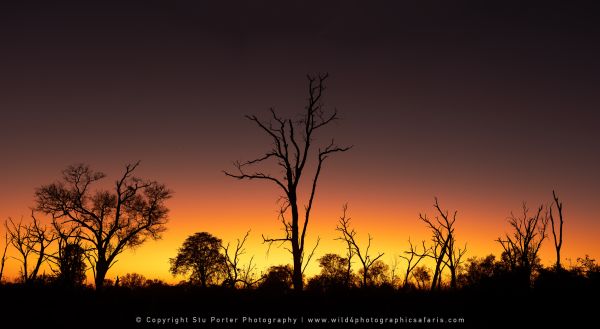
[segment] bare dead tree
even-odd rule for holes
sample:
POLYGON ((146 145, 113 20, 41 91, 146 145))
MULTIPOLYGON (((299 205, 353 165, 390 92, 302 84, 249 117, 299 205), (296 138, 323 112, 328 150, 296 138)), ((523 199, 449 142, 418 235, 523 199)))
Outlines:
POLYGON ((253 280, 251 276, 253 258, 252 256, 247 266, 242 267, 240 263, 240 256, 245 253, 244 243, 245 244, 249 235, 250 231, 248 231, 242 239, 237 239, 235 249, 230 249, 230 243, 227 243, 227 245, 221 244, 221 248, 225 256, 226 282, 230 288, 235 288, 237 283, 241 283, 245 286, 251 286, 253 280))
POLYGON ((28 237, 28 226, 22 222, 22 218, 19 222, 15 223, 12 218, 8 218, 7 231, 9 235, 9 239, 10 243, 17 251, 20 255, 19 258, 13 256, 12 258, 20 262, 21 264, 21 279, 23 282, 27 282, 29 277, 29 269, 28 262, 29 256, 33 251, 29 244, 28 237))
POLYGON ((9 238, 7 222, 5 219, 4 226, 6 231, 5 232, 4 247, 0 264, 0 283, 2 282, 5 265, 6 259, 6 255, 9 244, 9 238))
POLYGON ((30 280, 34 280, 37 278, 39 270, 42 264, 47 261, 49 256, 47 251, 49 246, 58 238, 56 234, 50 230, 47 226, 41 226, 40 222, 35 216, 33 209, 31 213, 32 222, 30 226, 30 230, 29 235, 30 243, 33 247, 33 252, 37 255, 37 259, 34 268, 30 275, 31 276, 30 280))
POLYGON ((425 246, 425 241, 422 241, 422 250, 421 252, 414 246, 409 238, 408 243, 409 241, 409 250, 404 252, 407 256, 401 255, 398 256, 406 261, 407 265, 403 282, 403 286, 406 288, 408 285, 411 273, 417 267, 420 262, 430 254, 431 250, 425 246))
POLYGON ((511 211, 511 216, 507 219, 513 230, 512 234, 505 234, 504 238, 500 237, 496 241, 500 243, 509 262, 513 270, 521 273, 525 284, 529 286, 534 265, 538 262, 538 252, 546 236, 546 231, 548 220, 548 214, 542 214, 544 206, 540 206, 533 216, 529 216, 529 209, 524 201, 522 209, 522 217, 517 217, 511 211))
POLYGON ((554 218, 552 206, 551 206, 549 211, 552 231, 556 253, 556 271, 559 272, 562 270, 561 263, 561 258, 560 254, 563 241, 563 206, 553 189, 553 195, 554 203, 557 208, 559 217, 558 228, 558 237, 555 226, 555 218, 554 218))
MULTIPOLYGON (((353 246, 351 240, 347 239, 342 239, 346 244, 346 257, 347 261, 346 265, 345 286, 349 288, 354 285, 352 266, 352 259, 356 254, 353 246)), ((340 222, 345 221, 347 208, 347 203, 343 207, 343 216, 339 218, 340 222)))
POLYGON ((63 171, 62 181, 42 186, 36 190, 37 210, 52 216, 55 227, 75 227, 80 232, 79 236, 87 251, 86 256, 94 272, 96 289, 102 290, 106 274, 115 262, 118 255, 128 248, 134 248, 144 243, 148 238, 158 239, 166 228, 168 210, 164 204, 171 196, 171 191, 164 185, 154 181, 146 181, 133 175, 140 162, 126 166, 124 173, 114 184, 114 191, 104 190, 91 191, 91 186, 106 176, 103 172, 94 172, 89 166, 81 164, 69 167, 63 171))
POLYGON ((240 273, 239 283, 240 282, 242 283, 244 288, 249 289, 254 287, 258 284, 265 279, 265 275, 263 274, 257 276, 255 272, 257 266, 253 262, 254 256, 252 256, 249 261, 240 273))
POLYGON ((301 223, 299 188, 313 145, 315 133, 338 119, 337 110, 329 113, 325 110, 322 100, 325 89, 325 84, 328 74, 316 77, 308 76, 308 103, 300 120, 280 117, 271 107, 271 120, 264 121, 253 115, 245 117, 255 123, 272 141, 272 149, 256 159, 243 162, 235 162, 237 173, 223 171, 226 175, 237 179, 260 180, 271 182, 280 188, 284 194, 284 203, 281 209, 283 213, 290 212, 291 219, 280 216, 284 230, 284 236, 280 238, 272 238, 263 236, 263 241, 270 244, 277 242, 290 244, 293 261, 293 283, 295 291, 301 291, 303 287, 302 275, 314 250, 305 260, 305 239, 315 196, 318 180, 325 160, 335 153, 348 151, 351 147, 340 147, 333 140, 327 145, 318 149, 316 153, 316 168, 313 176, 309 195, 304 208, 304 215, 301 223), (252 171, 253 166, 261 164, 267 165, 268 161, 273 161, 282 171, 277 174, 272 174, 265 171, 252 171))
POLYGON ((19 254, 19 258, 13 257, 21 263, 21 282, 28 283, 35 281, 38 276, 39 270, 48 257, 46 251, 50 244, 56 240, 56 235, 49 231, 48 227, 42 226, 32 210, 31 216, 32 222, 28 224, 23 223, 22 218, 17 224, 10 217, 6 226, 10 244, 16 249, 19 254), (29 261, 30 257, 35 255, 36 257, 31 270, 29 261))
POLYGON ((340 240, 346 242, 348 246, 352 249, 352 254, 358 257, 362 266, 362 287, 366 287, 372 265, 385 254, 380 252, 377 256, 373 257, 369 254, 372 238, 370 234, 368 236, 368 242, 363 254, 356 239, 357 232, 350 225, 351 218, 347 216, 347 204, 343 206, 343 214, 340 218, 337 225, 336 230, 341 233, 341 237, 339 237, 335 240, 340 240))
POLYGON ((455 235, 451 234, 449 238, 448 247, 446 250, 446 255, 444 263, 448 268, 451 274, 451 278, 450 287, 455 289, 457 284, 457 272, 460 265, 467 250, 466 242, 462 249, 455 246, 456 242, 455 235))
POLYGON ((440 216, 435 216, 435 221, 427 217, 426 214, 419 214, 420 219, 429 227, 432 232, 432 241, 433 245, 430 256, 435 260, 436 264, 432 281, 431 291, 441 287, 441 281, 443 270, 447 267, 450 271, 451 280, 450 285, 451 288, 456 288, 456 272, 462 258, 466 251, 466 246, 462 249, 456 249, 455 244, 454 224, 456 220, 457 211, 454 212, 451 219, 447 210, 443 211, 439 205, 438 200, 436 196, 434 206, 440 216))

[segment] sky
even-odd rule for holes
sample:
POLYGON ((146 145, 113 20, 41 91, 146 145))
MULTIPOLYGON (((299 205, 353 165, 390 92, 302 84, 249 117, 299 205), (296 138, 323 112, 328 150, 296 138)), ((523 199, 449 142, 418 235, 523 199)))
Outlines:
MULTIPOLYGON (((266 119, 270 106, 287 117, 303 111, 307 96, 306 74, 329 73, 325 103, 343 118, 317 136, 317 143, 325 144, 333 137, 341 144, 354 146, 351 151, 333 156, 326 164, 321 177, 307 238, 310 245, 321 238, 315 257, 328 252, 343 253, 343 243, 336 240, 335 225, 346 202, 361 243, 373 236, 372 250, 384 252, 383 260, 389 263, 406 249, 409 236, 413 242, 430 239, 430 234, 419 218, 419 213, 434 214, 433 201, 437 195, 443 208, 458 212, 456 226, 458 242, 467 244, 469 258, 502 251, 495 239, 509 230, 506 218, 526 201, 532 209, 551 202, 553 188, 564 203, 565 225, 564 258, 600 257, 598 205, 600 201, 599 146, 600 29, 593 1, 484 1, 210 1, 154 0, 150 1, 24 1, 0 3, 0 219, 28 217, 36 187, 56 181, 66 166, 82 162, 108 174, 108 182, 115 180, 127 163, 142 160, 137 175, 165 183, 175 194, 168 202, 170 220, 162 239, 123 253, 107 277, 135 272, 172 282, 179 281, 168 273, 169 261, 187 236, 204 230, 232 243, 251 229, 245 261, 253 257, 259 268, 291 262, 291 255, 274 245, 268 254, 260 235, 277 236, 281 231, 277 217, 279 190, 268 183, 239 181, 226 177, 221 171, 232 168, 233 161, 251 159, 269 150, 269 140, 243 115, 252 113, 266 119)), ((554 257, 551 240, 547 240, 541 250, 543 262, 550 265, 554 257)), ((18 275, 18 261, 9 258, 6 273, 10 279, 18 275)), ((308 268, 308 274, 319 271, 314 260, 308 268)))

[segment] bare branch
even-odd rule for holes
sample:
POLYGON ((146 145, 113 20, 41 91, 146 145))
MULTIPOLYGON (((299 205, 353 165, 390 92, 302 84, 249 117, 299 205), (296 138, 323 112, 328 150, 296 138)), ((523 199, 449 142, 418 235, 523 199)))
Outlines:
POLYGON ((372 239, 369 233, 368 238, 368 243, 364 253, 362 253, 356 239, 356 231, 350 227, 350 218, 346 216, 347 210, 347 203, 343 207, 343 214, 340 218, 337 225, 336 230, 341 233, 341 237, 336 238, 336 240, 342 240, 348 245, 349 251, 351 249, 350 256, 354 254, 358 256, 363 268, 363 273, 362 286, 366 287, 370 274, 369 270, 376 261, 384 255, 384 253, 380 253, 373 258, 369 255, 369 251, 372 239))
POLYGON ((329 75, 324 74, 313 77, 308 75, 308 98, 306 107, 301 119, 295 120, 278 116, 273 107, 269 109, 271 117, 268 121, 261 121, 254 115, 246 117, 254 123, 271 138, 274 148, 261 157, 242 163, 238 162, 234 164, 238 172, 234 173, 224 170, 225 175, 238 179, 259 180, 266 180, 274 183, 285 192, 285 197, 290 206, 284 209, 290 213, 290 221, 284 219, 283 212, 280 212, 280 220, 286 236, 279 238, 272 238, 263 236, 263 242, 269 244, 269 251, 272 244, 278 242, 282 246, 289 242, 287 249, 292 253, 293 261, 293 273, 294 289, 301 290, 303 285, 302 273, 310 258, 304 259, 305 239, 313 206, 318 181, 325 159, 335 153, 348 151, 351 147, 339 147, 332 142, 324 148, 320 149, 314 154, 311 150, 313 146, 313 132, 327 125, 338 118, 336 109, 332 112, 325 111, 322 101, 325 89, 325 81, 329 75), (315 172, 311 182, 310 193, 304 205, 304 215, 300 213, 301 202, 298 191, 306 164, 313 153, 315 157, 315 172), (264 171, 251 172, 247 166, 262 164, 269 159, 276 159, 279 166, 283 172, 283 178, 280 173, 275 174, 264 171), (303 222, 299 222, 302 215, 303 222))

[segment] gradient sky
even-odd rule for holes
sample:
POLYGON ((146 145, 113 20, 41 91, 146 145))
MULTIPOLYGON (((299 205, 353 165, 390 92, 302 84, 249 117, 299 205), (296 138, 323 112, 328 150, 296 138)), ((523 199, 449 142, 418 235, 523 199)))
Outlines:
MULTIPOLYGON (((374 237, 373 250, 382 250, 388 263, 405 249, 409 235, 415 242, 430 236, 418 217, 419 212, 433 213, 433 196, 439 196, 442 207, 458 211, 457 239, 468 244, 468 257, 501 252, 494 240, 509 228, 505 218, 525 200, 531 207, 550 202, 555 188, 565 205, 564 257, 600 256, 599 180, 600 147, 600 26, 593 2, 434 1, 182 1, 23 1, 0 4, 0 219, 27 217, 35 188, 58 179, 62 168, 82 161, 108 174, 111 182, 127 162, 142 161, 139 174, 165 183, 176 192, 170 203, 171 219, 163 239, 123 254, 108 277, 134 271, 173 282, 168 272, 168 260, 187 236, 205 230, 229 242, 251 230, 248 252, 262 266, 292 262, 284 250, 273 248, 267 258, 260 234, 275 236, 281 229, 276 218, 278 190, 268 183, 236 181, 222 174, 235 160, 251 159, 265 151, 270 142, 242 115, 253 114, 266 117, 269 106, 289 115, 302 111, 306 99, 306 73, 330 72, 325 102, 344 118, 319 137, 325 142, 334 135, 339 142, 356 146, 350 152, 336 155, 325 166, 307 239, 322 238, 317 254, 342 251, 343 245, 334 239, 336 221, 345 202, 349 203, 351 216, 363 242, 368 232, 374 237)), ((541 252, 546 264, 552 262, 553 252, 550 239, 541 252)), ((7 261, 9 278, 17 275, 17 261, 7 261)), ((319 269, 312 263, 309 274, 319 269)))

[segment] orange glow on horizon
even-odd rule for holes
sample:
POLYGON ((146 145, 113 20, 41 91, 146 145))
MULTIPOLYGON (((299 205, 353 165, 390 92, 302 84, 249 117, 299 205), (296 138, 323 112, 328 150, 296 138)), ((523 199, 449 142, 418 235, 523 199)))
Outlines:
MULTIPOLYGON (((124 252, 106 276, 113 280, 118 276, 133 272, 172 283, 180 282, 184 277, 173 277, 169 272, 169 258, 173 257, 186 237, 196 232, 205 231, 233 244, 249 230, 251 231, 242 263, 254 256, 258 274, 269 266, 291 263, 291 254, 274 244, 267 255, 268 246, 262 243, 261 235, 276 237, 282 232, 277 217, 277 191, 271 186, 225 179, 219 181, 223 187, 200 193, 200 197, 185 197, 190 191, 180 190, 167 204, 171 208, 170 219, 162 239, 157 241, 148 241, 137 249, 124 252)), ((390 266, 394 257, 406 251, 408 237, 415 243, 430 239, 430 233, 418 217, 419 212, 434 216, 433 197, 425 198, 418 192, 412 196, 374 191, 360 195, 362 191, 351 191, 345 193, 336 188, 335 180, 326 176, 319 191, 307 236, 307 249, 312 249, 318 235, 322 240, 306 271, 308 277, 319 272, 317 258, 326 253, 344 253, 344 244, 337 240, 336 224, 341 212, 341 205, 348 201, 353 227, 357 230, 359 243, 365 244, 369 233, 373 238, 372 253, 385 252, 383 259, 390 266)), ((478 201, 465 196, 455 195, 451 197, 439 195, 442 208, 452 211, 458 209, 456 225, 457 241, 462 246, 466 241, 468 250, 466 258, 475 256, 482 257, 491 253, 500 256, 501 248, 495 240, 510 228, 505 220, 511 210, 519 211, 520 202, 498 202, 475 207, 478 201)), ((568 266, 567 258, 574 260, 587 254, 594 257, 600 254, 600 249, 592 232, 598 228, 588 229, 582 225, 585 214, 574 200, 565 200, 565 240, 562 253, 564 264, 568 266)), ((555 257, 550 233, 542 248, 540 256, 545 265, 552 265, 555 257)), ((15 259, 7 259, 5 278, 13 280, 18 276, 19 264, 15 259)), ((399 261, 399 271, 404 267, 403 261, 399 261)), ((15 256, 14 251, 9 248, 9 256, 15 256)), ((94 280, 89 276, 88 284, 94 280)))

